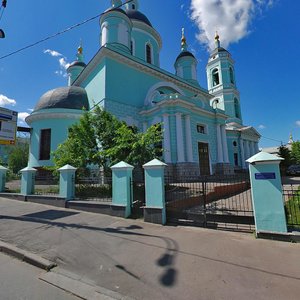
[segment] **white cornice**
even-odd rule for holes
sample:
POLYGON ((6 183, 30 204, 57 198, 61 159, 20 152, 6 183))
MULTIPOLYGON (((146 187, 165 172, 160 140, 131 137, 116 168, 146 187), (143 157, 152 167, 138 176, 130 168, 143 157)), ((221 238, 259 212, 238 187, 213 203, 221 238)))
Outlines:
POLYGON ((132 67, 141 72, 155 76, 159 78, 163 81, 171 82, 175 84, 179 87, 184 88, 195 94, 200 94, 207 98, 213 98, 214 96, 209 94, 206 90, 196 87, 184 81, 179 79, 176 75, 172 74, 153 65, 147 63, 135 57, 129 56, 129 54, 124 54, 119 52, 111 46, 107 45, 102 47, 86 67, 72 85, 79 86, 87 79, 89 75, 99 64, 103 58, 108 57, 113 59, 125 65, 132 67))
POLYGON ((83 112, 81 111, 77 112, 79 113, 71 112, 53 112, 47 113, 49 112, 34 113, 25 118, 26 123, 30 125, 33 122, 44 120, 53 119, 80 119, 80 116, 81 118, 83 112))
POLYGON ((176 99, 172 100, 168 99, 170 100, 164 100, 160 102, 158 102, 155 106, 150 108, 151 109, 145 109, 139 112, 139 114, 144 115, 142 116, 150 115, 156 112, 160 111, 164 108, 174 107, 175 106, 179 106, 183 108, 186 108, 190 110, 195 113, 208 116, 211 117, 220 119, 224 119, 224 121, 228 118, 226 115, 218 112, 209 111, 202 109, 198 107, 194 104, 181 99, 176 99))

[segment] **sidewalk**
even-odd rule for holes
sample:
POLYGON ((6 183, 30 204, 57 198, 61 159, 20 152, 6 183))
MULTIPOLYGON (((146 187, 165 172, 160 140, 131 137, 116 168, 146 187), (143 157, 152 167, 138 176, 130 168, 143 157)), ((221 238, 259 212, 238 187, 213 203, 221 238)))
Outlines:
POLYGON ((194 228, 162 226, 147 224, 141 221, 126 220, 98 214, 86 213, 0 198, 0 240, 9 243, 36 254, 57 264, 62 270, 76 274, 79 281, 93 284, 135 299, 188 299, 274 299, 299 299, 300 289, 300 244, 287 243, 255 239, 254 235, 194 228))

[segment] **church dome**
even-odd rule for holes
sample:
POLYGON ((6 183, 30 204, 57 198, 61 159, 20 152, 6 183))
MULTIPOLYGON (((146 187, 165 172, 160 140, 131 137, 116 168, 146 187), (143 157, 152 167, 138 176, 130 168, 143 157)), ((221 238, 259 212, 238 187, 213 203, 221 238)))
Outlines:
POLYGON ((129 18, 135 20, 142 22, 150 26, 151 27, 153 27, 151 23, 147 17, 142 13, 140 11, 134 10, 127 10, 126 13, 129 18))
POLYGON ((76 109, 81 110, 84 108, 88 110, 89 108, 89 104, 87 94, 84 88, 79 87, 75 86, 69 86, 67 87, 63 87, 51 90, 47 92, 41 97, 39 101, 35 107, 34 112, 43 109, 51 109, 55 108, 68 109, 76 109))
POLYGON ((68 68, 76 66, 79 66, 85 68, 86 66, 86 64, 84 62, 80 61, 75 61, 71 63, 68 68))
POLYGON ((184 57, 191 57, 195 59, 195 57, 191 52, 187 51, 182 51, 178 56, 176 60, 176 61, 181 58, 184 57))

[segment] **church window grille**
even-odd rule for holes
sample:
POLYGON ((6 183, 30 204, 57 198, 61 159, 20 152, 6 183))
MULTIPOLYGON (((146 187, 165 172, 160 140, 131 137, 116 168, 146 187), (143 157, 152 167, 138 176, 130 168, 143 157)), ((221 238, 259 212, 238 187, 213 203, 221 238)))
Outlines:
POLYGON ((206 126, 202 124, 197 124, 197 132, 201 134, 206 134, 206 126))
POLYGON ((212 76, 213 86, 219 85, 220 84, 219 73, 218 69, 214 69, 212 72, 212 76))
POLYGON ((40 135, 40 147, 39 160, 48 160, 50 159, 51 143, 51 129, 42 129, 40 135))
POLYGON ((146 59, 147 63, 150 63, 151 65, 152 61, 152 50, 150 44, 147 44, 146 47, 146 59))
POLYGON ((234 83, 234 79, 233 70, 231 66, 229 70, 230 74, 230 81, 233 85, 234 83))

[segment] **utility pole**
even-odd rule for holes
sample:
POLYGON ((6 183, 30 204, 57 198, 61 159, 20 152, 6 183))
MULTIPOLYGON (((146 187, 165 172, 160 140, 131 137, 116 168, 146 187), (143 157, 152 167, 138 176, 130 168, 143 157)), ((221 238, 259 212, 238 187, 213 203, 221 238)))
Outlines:
MULTIPOLYGON (((1 21, 4 11, 7 5, 7 0, 2 0, 2 4, 0 8, 0 21, 1 21)), ((3 29, 0 28, 0 38, 5 38, 5 34, 3 30, 3 29)))

